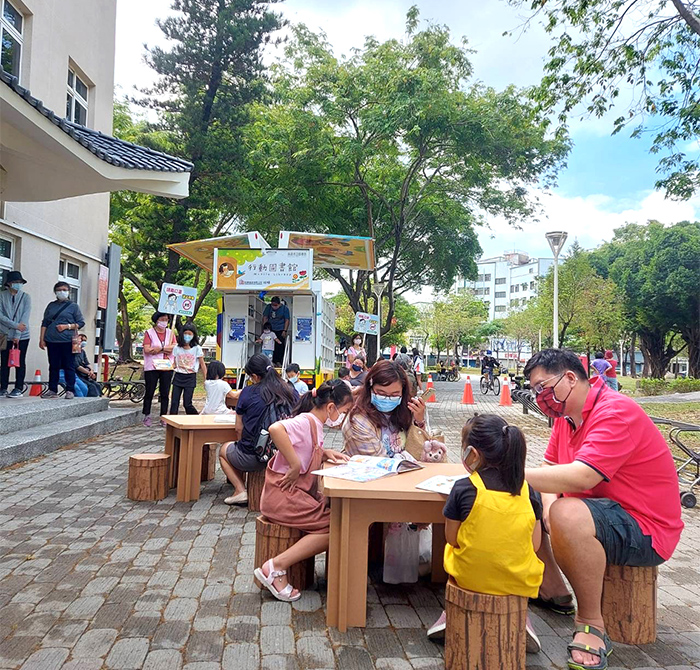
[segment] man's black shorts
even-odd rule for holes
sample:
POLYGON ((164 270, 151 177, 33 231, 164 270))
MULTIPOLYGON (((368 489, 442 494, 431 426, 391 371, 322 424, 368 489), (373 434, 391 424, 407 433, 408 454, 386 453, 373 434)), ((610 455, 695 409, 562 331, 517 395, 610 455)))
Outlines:
POLYGON ((588 506, 594 521, 596 533, 596 537, 604 547, 608 563, 616 565, 622 565, 642 567, 658 566, 665 561, 653 549, 651 536, 644 534, 636 520, 616 502, 606 498, 583 498, 583 502, 588 506))

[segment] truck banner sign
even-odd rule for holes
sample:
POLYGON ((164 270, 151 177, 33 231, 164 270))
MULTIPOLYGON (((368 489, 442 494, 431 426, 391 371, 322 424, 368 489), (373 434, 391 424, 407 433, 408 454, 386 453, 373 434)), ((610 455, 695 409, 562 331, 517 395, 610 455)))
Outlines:
POLYGON ((214 289, 221 290, 262 291, 310 290, 313 270, 313 250, 252 249, 248 250, 232 249, 216 249, 214 263, 214 289))

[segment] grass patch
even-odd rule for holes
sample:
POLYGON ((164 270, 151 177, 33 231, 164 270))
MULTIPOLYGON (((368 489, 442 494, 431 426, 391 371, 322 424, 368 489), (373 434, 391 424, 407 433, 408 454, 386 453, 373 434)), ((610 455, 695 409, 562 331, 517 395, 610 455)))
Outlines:
MULTIPOLYGON (((648 415, 661 418, 700 425, 700 403, 696 402, 689 402, 685 403, 640 403, 641 407, 648 415)), ((679 438, 689 447, 700 452, 700 432, 697 433, 685 432, 680 434, 679 438)), ((667 442, 674 456, 679 457, 688 457, 682 452, 668 438, 670 428, 666 426, 659 426, 660 430, 667 442)))

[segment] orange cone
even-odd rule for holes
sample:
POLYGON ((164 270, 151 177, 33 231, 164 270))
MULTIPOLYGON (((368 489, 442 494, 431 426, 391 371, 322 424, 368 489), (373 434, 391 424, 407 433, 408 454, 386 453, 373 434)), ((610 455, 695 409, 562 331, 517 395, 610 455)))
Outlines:
POLYGON ((42 390, 41 381, 42 383, 40 369, 36 369, 34 380, 35 383, 31 385, 30 396, 41 396, 42 390))
POLYGON ((463 394, 463 397, 461 402, 462 404, 471 405, 475 404, 474 400, 472 387, 471 384, 470 377, 468 374, 463 394))
POLYGON ((426 390, 434 388, 434 384, 432 379, 432 375, 430 374, 428 374, 428 379, 426 387, 426 390))
POLYGON ((424 402, 429 403, 435 403, 436 401, 436 396, 434 388, 426 388, 426 392, 424 396, 423 397, 424 402))
POLYGON ((510 381, 508 377, 504 377, 502 387, 499 404, 501 406, 512 406, 512 401, 510 389, 510 381))

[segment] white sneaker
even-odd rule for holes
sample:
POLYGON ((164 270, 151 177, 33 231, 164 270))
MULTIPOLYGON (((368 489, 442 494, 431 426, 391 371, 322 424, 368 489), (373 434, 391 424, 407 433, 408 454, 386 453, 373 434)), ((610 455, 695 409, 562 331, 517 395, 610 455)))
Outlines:
POLYGON ((66 392, 63 398, 70 400, 70 399, 74 399, 75 396, 73 392, 67 391, 66 392))
POLYGON ((242 493, 236 494, 228 497, 224 499, 224 502, 229 505, 247 505, 248 499, 247 491, 243 491, 242 493))
POLYGON ((428 629, 427 634, 428 639, 432 641, 444 641, 445 637, 446 623, 446 614, 444 610, 441 615, 435 623, 428 629))
POLYGON ((539 653, 541 650, 541 644, 538 637, 535 632, 528 614, 526 622, 526 652, 533 654, 539 653))

